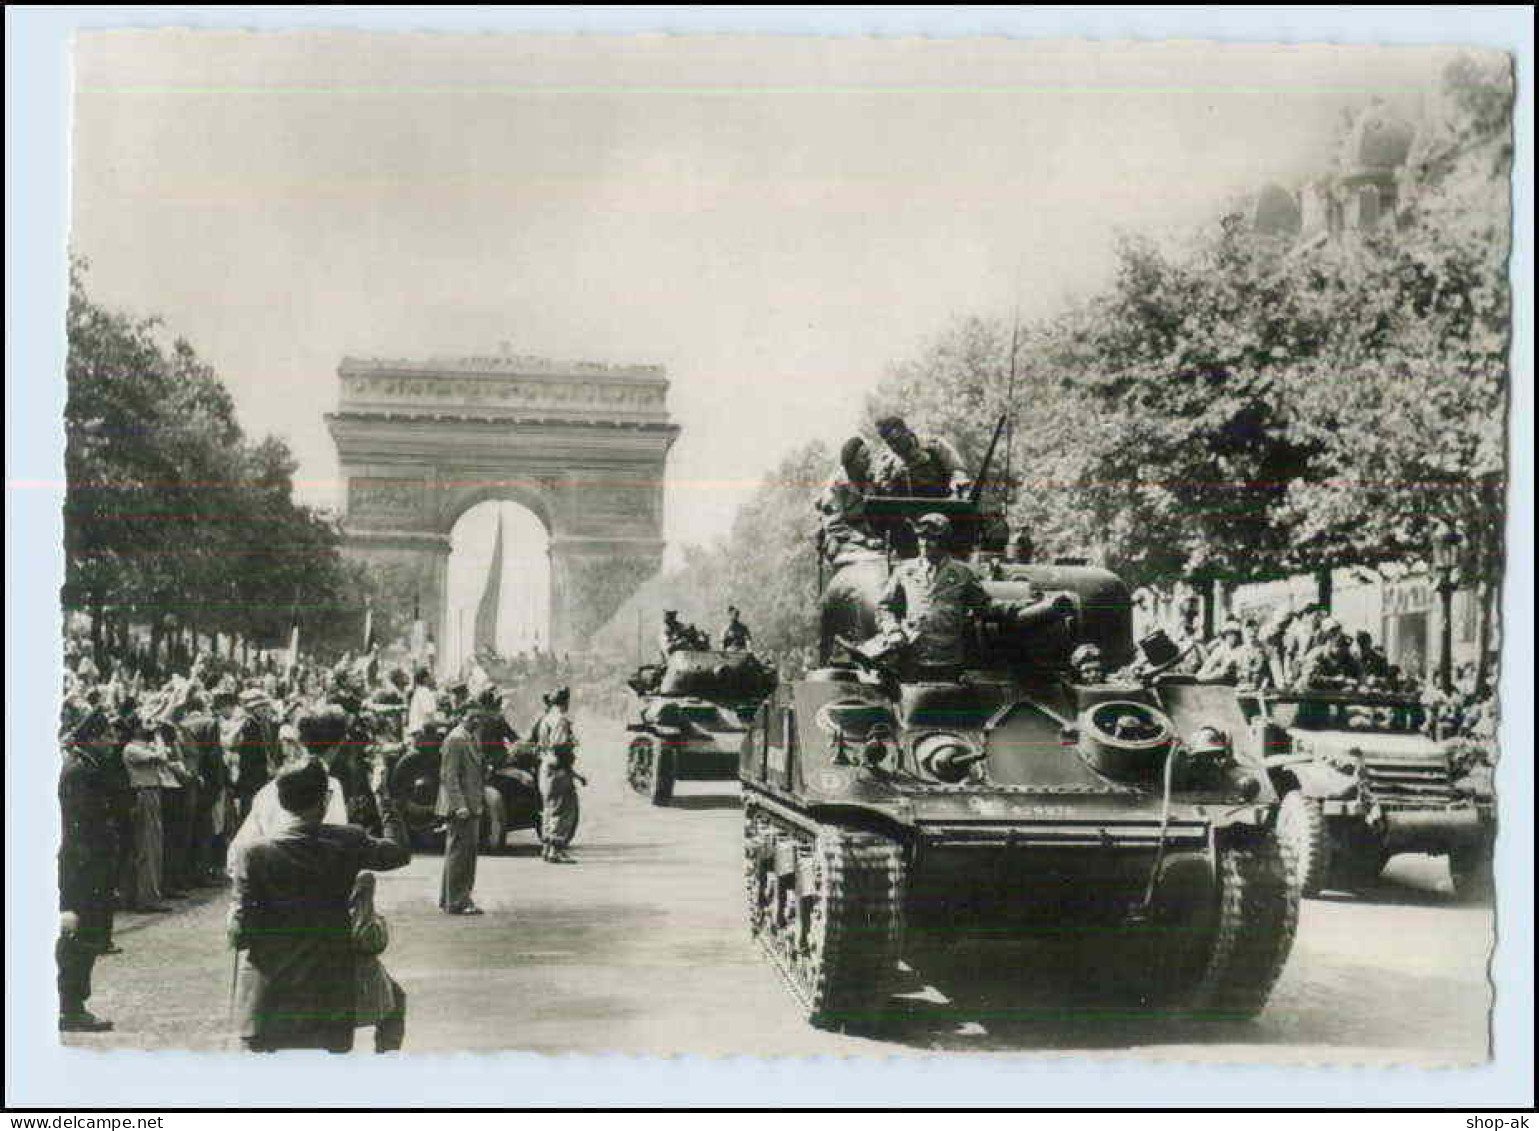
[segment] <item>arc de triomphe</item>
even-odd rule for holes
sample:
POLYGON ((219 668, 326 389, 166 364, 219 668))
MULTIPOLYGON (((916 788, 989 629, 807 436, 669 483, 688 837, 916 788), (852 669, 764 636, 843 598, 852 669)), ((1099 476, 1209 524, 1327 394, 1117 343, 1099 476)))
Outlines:
POLYGON ((507 355, 422 361, 345 358, 339 366, 339 409, 326 417, 340 460, 345 492, 344 551, 378 568, 389 596, 409 616, 415 599, 445 661, 448 559, 452 526, 471 506, 486 500, 511 500, 537 515, 549 535, 551 594, 550 646, 560 653, 581 645, 662 562, 663 478, 667 454, 680 431, 665 407, 668 383, 661 366, 612 366, 507 355))

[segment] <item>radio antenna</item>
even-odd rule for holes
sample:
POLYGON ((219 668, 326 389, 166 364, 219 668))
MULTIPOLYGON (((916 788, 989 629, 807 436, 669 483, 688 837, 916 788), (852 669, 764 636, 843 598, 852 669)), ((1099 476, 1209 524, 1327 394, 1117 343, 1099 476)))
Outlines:
POLYGON ((1009 378, 1008 382, 1006 410, 1006 448, 1004 468, 1005 502, 1007 508, 1014 500, 1015 490, 1012 476, 1013 454, 1013 439, 1015 416, 1015 403, 1014 396, 1017 372, 1020 320, 1020 309, 1017 301, 1012 326, 1009 378))

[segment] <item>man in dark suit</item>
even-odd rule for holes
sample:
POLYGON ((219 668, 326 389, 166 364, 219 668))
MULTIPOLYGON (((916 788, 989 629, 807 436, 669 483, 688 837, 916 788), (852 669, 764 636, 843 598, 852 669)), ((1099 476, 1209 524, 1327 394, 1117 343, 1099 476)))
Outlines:
POLYGON ((233 787, 237 802, 239 820, 245 820, 256 795, 272 776, 275 768, 282 764, 283 759, 273 718, 273 704, 260 690, 252 689, 241 694, 240 703, 243 716, 229 751, 234 761, 233 787))
POLYGON ((113 1029, 113 1024, 90 1013, 85 1004, 91 995, 91 976, 97 956, 110 951, 114 900, 114 881, 119 851, 112 760, 116 741, 111 722, 100 709, 94 709, 74 728, 65 748, 58 789, 62 822, 62 835, 58 861, 61 922, 56 948, 60 1032, 101 1032, 113 1029))
POLYGON ((356 1019, 358 953, 354 943, 349 901, 360 870, 393 870, 409 863, 411 854, 405 828, 388 797, 380 797, 386 838, 377 840, 358 827, 322 824, 329 792, 328 774, 317 758, 281 770, 275 782, 280 804, 297 822, 246 846, 237 860, 229 928, 232 947, 244 953, 237 976, 236 1009, 241 1039, 248 1050, 262 1052, 293 1048, 322 1048, 332 1052, 351 1051, 356 1019))
POLYGON ((462 720, 446 735, 441 748, 440 781, 436 813, 445 819, 446 834, 439 906, 447 915, 482 915, 472 899, 477 860, 480 822, 483 808, 486 770, 482 734, 488 722, 501 718, 501 695, 496 688, 487 688, 470 704, 462 720))
POLYGON ((221 882, 224 864, 216 844, 216 811, 223 798, 228 778, 218 720, 207 711, 202 697, 195 693, 187 698, 180 726, 189 769, 196 779, 195 803, 190 818, 189 872, 193 883, 199 887, 221 882))

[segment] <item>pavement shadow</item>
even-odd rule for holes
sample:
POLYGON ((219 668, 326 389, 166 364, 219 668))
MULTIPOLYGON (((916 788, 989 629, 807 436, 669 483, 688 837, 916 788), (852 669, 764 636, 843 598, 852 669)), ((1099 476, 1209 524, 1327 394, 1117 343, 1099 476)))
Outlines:
POLYGON ((542 855, 542 845, 536 841, 532 843, 505 845, 499 848, 489 849, 484 849, 481 854, 504 858, 536 858, 542 855))
POLYGON ((1462 899, 1451 891, 1405 882, 1385 875, 1355 891, 1344 889, 1328 889, 1310 898, 1332 903, 1358 903, 1388 906, 1423 907, 1476 906, 1479 902, 1462 899))
POLYGON ((1287 970, 1260 1017, 1250 1020, 1186 1018, 1143 1002, 1098 961, 1082 962, 1051 947, 962 946, 911 957, 892 996, 872 1013, 842 1025, 848 1033, 909 1048, 937 1051, 1106 1051, 1213 1045, 1317 1046, 1326 1060, 1330 1049, 1403 1048, 1406 1038, 1403 1015, 1437 1019, 1438 1031, 1450 1034, 1450 1049, 1458 1047, 1454 1037, 1469 1030, 1467 988, 1453 978, 1426 977, 1409 986, 1403 974, 1366 962, 1346 962, 1320 976, 1321 983, 1288 984, 1287 970), (1366 1004, 1390 1000, 1399 1002, 1393 1016, 1366 1004))
POLYGON ((1115 990, 1093 970, 1078 968, 1052 947, 963 946, 910 957, 910 967, 887 1002, 869 1016, 845 1024, 846 1032, 914 1048, 948 1051, 1110 1050, 1165 1044, 1232 1043, 1243 1022, 1191 1022, 1143 1005, 1128 993, 1115 990))

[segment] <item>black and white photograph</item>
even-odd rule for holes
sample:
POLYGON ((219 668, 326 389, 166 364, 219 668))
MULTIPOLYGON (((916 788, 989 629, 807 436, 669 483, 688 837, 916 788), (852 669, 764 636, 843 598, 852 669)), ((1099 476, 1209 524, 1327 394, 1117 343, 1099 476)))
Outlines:
POLYGON ((1512 521, 1515 411, 1513 238, 1516 58, 1503 46, 1310 42, 242 29, 83 27, 71 39, 63 324, 57 417, 32 419, 62 435, 60 573, 25 582, 55 632, 7 658, 42 670, 48 747, 28 756, 41 781, 8 801, 57 834, 57 921, 8 924, 48 938, 53 962, 23 976, 56 989, 57 1040, 67 1051, 189 1053, 281 1066, 302 1050, 404 1061, 451 1053, 873 1058, 1457 1070, 1490 1064, 1498 995, 1492 960, 1513 922, 1503 900, 1533 882, 1503 865, 1515 802, 1531 831, 1532 767, 1512 790, 1504 759, 1531 762, 1529 631, 1515 612, 1512 521))

